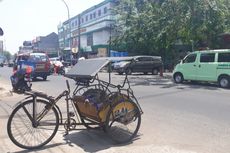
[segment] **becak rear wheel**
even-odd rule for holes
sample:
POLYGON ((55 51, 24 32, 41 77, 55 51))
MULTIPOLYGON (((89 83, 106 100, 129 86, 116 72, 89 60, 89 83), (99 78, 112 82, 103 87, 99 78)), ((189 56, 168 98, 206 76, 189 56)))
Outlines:
POLYGON ((126 101, 120 102, 114 105, 109 111, 107 115, 106 120, 105 130, 109 137, 115 142, 119 144, 124 143, 126 143, 130 141, 136 136, 138 131, 140 127, 141 121, 141 114, 139 109, 137 105, 133 102, 129 100, 126 101))

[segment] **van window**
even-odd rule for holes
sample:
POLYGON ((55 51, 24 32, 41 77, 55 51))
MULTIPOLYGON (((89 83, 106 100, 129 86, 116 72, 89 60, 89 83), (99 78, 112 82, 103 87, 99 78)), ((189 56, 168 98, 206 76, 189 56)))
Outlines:
POLYGON ((47 62, 48 60, 47 56, 43 55, 31 55, 29 59, 29 61, 36 62, 47 62))
POLYGON ((195 62, 196 58, 196 54, 191 54, 187 56, 183 61, 185 63, 191 63, 195 62))
POLYGON ((135 60, 137 61, 153 61, 153 58, 149 57, 140 57, 135 60))
POLYGON ((202 53, 200 57, 200 61, 201 63, 214 62, 215 60, 215 53, 202 53))
POLYGON ((218 62, 230 62, 230 53, 219 53, 218 56, 218 62))
POLYGON ((29 56, 19 56, 18 59, 18 61, 27 61, 29 58, 29 56))

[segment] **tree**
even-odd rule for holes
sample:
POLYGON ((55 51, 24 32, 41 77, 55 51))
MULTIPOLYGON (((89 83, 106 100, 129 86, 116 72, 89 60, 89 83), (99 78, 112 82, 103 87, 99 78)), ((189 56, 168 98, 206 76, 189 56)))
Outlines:
POLYGON ((3 54, 6 58, 8 62, 12 57, 12 54, 8 51, 3 51, 3 54))
POLYGON ((181 41, 184 44, 194 44, 195 50, 202 46, 200 45, 205 45, 210 48, 216 48, 219 46, 216 42, 217 37, 219 34, 230 30, 230 9, 229 0, 154 0, 121 0, 117 5, 114 10, 117 15, 116 29, 114 30, 119 34, 112 39, 113 46, 120 46, 132 54, 143 54, 160 55, 164 57, 173 55, 172 51, 172 47, 177 41, 181 41))

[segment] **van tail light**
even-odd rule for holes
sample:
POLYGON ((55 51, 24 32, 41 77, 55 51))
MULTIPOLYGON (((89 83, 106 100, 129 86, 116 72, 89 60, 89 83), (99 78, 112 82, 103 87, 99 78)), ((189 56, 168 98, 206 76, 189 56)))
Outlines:
POLYGON ((28 66, 26 68, 26 74, 31 74, 32 72, 32 67, 28 66))

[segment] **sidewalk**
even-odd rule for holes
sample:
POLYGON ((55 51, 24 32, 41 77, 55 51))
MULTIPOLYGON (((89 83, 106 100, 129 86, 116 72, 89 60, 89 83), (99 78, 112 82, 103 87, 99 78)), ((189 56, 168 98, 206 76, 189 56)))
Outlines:
POLYGON ((0 90, 0 102, 1 100, 1 99, 5 97, 9 97, 12 96, 11 89, 12 89, 11 85, 0 78, 0 85, 1 83, 0 90))

